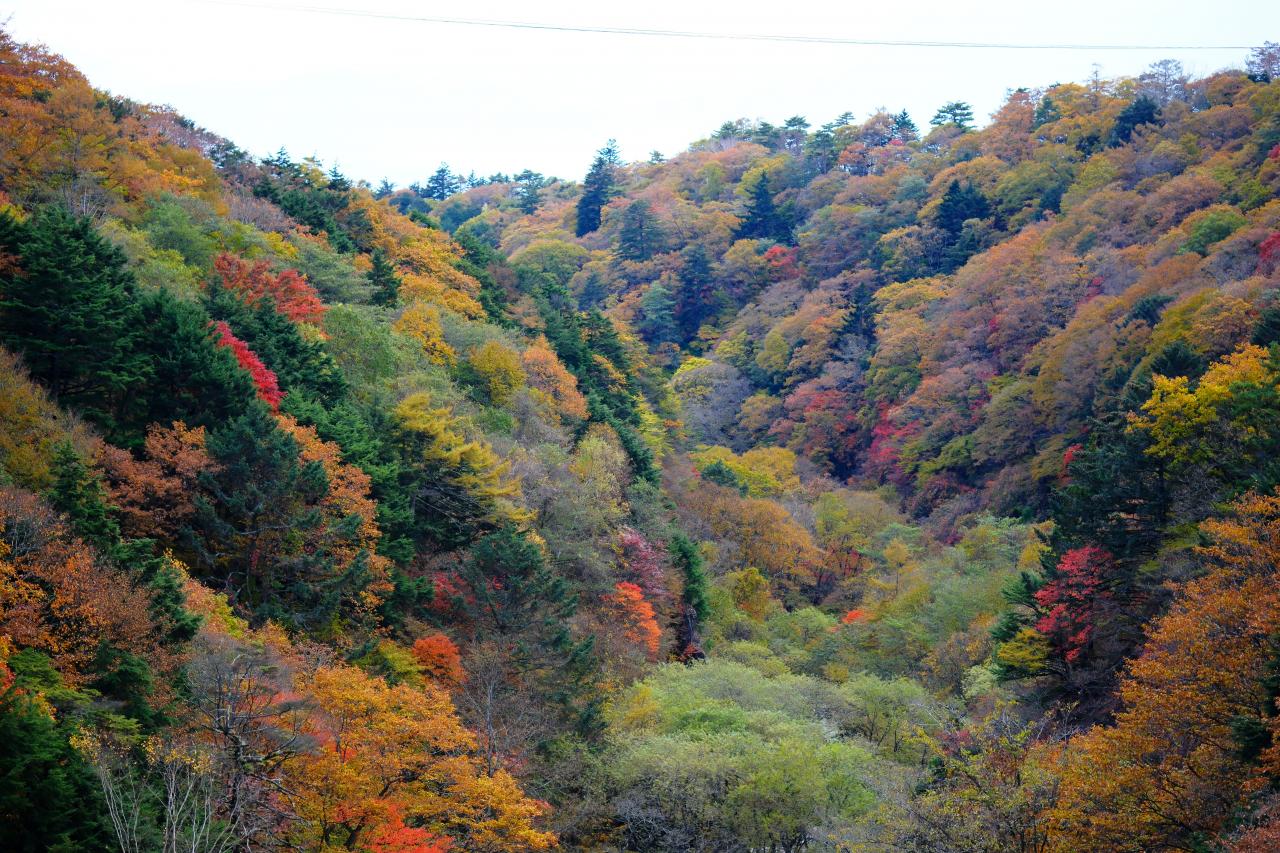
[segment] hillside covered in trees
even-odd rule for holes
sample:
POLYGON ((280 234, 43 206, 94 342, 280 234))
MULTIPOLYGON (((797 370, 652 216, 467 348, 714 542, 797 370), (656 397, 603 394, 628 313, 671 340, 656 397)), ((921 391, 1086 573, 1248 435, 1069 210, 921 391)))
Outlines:
POLYGON ((576 183, 532 173, 462 178, 444 167, 414 186, 374 185, 283 151, 260 160, 174 111, 99 90, 65 59, 0 32, 0 849, 19 851, 742 851, 1280 851, 1280 46, 1268 42, 1241 68, 1193 80, 1169 60, 1134 78, 1016 89, 984 127, 956 100, 921 127, 905 112, 726 123, 678 155, 628 163, 610 142, 576 183))

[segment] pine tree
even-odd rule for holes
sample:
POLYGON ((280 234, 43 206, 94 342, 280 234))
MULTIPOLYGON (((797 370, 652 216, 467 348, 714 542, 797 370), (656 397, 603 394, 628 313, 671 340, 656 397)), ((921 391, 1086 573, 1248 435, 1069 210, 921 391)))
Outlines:
POLYGON ((918 130, 917 126, 906 110, 903 110, 893 117, 893 128, 894 138, 906 142, 912 141, 918 137, 918 130))
POLYGON ((396 272, 395 266, 388 260, 385 252, 380 248, 376 248, 371 255, 372 266, 367 276, 372 289, 371 301, 376 305, 389 306, 397 303, 400 284, 400 278, 396 272))
POLYGON ((544 176, 540 173, 525 169, 513 178, 517 184, 516 195, 521 211, 527 215, 535 213, 541 201, 541 190, 545 187, 546 183, 544 176))
POLYGON ((190 539, 200 570, 218 585, 236 591, 235 597, 264 615, 289 616, 293 621, 319 625, 332 615, 315 606, 328 590, 322 587, 327 574, 324 553, 309 554, 301 547, 304 539, 314 538, 324 522, 316 504, 329 492, 324 468, 317 462, 302 463, 295 439, 278 429, 267 407, 254 403, 244 415, 208 435, 207 450, 218 466, 200 475, 201 493, 196 499, 190 539), (288 612, 281 605, 289 600, 288 612))
POLYGON ((576 235, 580 237, 597 230, 600 226, 602 209, 615 193, 616 171, 620 162, 615 140, 609 140, 605 147, 599 151, 583 183, 583 190, 577 205, 577 216, 576 235))
POLYGON ((660 280, 652 283, 646 291, 640 302, 641 320, 639 324, 639 331, 650 343, 659 344, 674 340, 676 336, 674 313, 675 304, 669 289, 660 280))
POLYGON ((1058 108, 1050 96, 1045 95, 1036 108, 1033 118, 1032 129, 1037 129, 1046 124, 1056 121, 1061 117, 1058 108))
POLYGON ((945 193, 937 210, 936 219, 937 226, 955 237, 959 235, 963 227, 964 222, 970 219, 983 219, 989 215, 990 205, 984 194, 978 189, 967 182, 963 184, 954 179, 945 193))
POLYGON ((953 124, 966 131, 971 129, 971 123, 974 118, 971 106, 964 102, 955 101, 947 103, 940 107, 930 121, 931 125, 936 127, 948 124, 953 124))
POLYGON ((164 291, 143 293, 137 302, 140 331, 135 350, 149 365, 150 381, 134 387, 120 405, 119 428, 114 440, 125 446, 136 446, 142 441, 147 426, 153 423, 169 424, 180 419, 190 426, 217 427, 244 413, 255 393, 252 381, 240 367, 231 353, 216 343, 208 315, 200 306, 178 301, 164 291))
POLYGON ((686 660, 704 657, 700 644, 699 627, 709 614, 708 584, 701 556, 693 542, 681 532, 676 532, 669 541, 668 549, 673 566, 679 573, 683 582, 682 607, 677 628, 677 655, 686 660))
POLYGON ((1160 112, 1159 105, 1152 99, 1144 95, 1137 98, 1127 106, 1118 116, 1109 141, 1110 146, 1117 147, 1130 141, 1135 130, 1139 125, 1158 123, 1160 112))
POLYGON ((738 232, 738 238, 769 239, 785 242, 790 236, 775 205, 767 172, 762 172, 759 178, 751 189, 743 220, 738 232))
POLYGON ((18 223, 10 213, 0 213, 0 251, 18 259, 0 273, 0 343, 20 353, 33 377, 43 382, 62 403, 79 408, 98 423, 110 426, 113 407, 125 390, 147 380, 147 365, 132 350, 139 328, 134 301, 135 284, 122 253, 95 232, 88 218, 76 218, 57 206, 42 210, 27 223, 18 223))
POLYGON ((432 176, 427 180, 425 196, 434 200, 444 200, 456 193, 462 188, 462 181, 451 172, 447 164, 442 163, 432 176))
POLYGON ((617 253, 622 260, 644 261, 660 250, 663 237, 658 223, 651 211, 649 203, 643 199, 638 199, 627 206, 623 213, 617 253))
POLYGON ((49 494, 50 504, 66 516, 74 532, 95 546, 103 553, 108 553, 119 540, 120 528, 112 517, 105 490, 100 478, 86 466, 70 442, 62 442, 55 450, 52 467, 55 479, 49 494))
POLYGON ((675 317, 682 342, 687 342, 696 334, 706 319, 716 313, 717 307, 713 292, 714 283, 710 258, 703 244, 695 243, 686 247, 682 254, 683 264, 680 273, 680 289, 676 299, 675 317))

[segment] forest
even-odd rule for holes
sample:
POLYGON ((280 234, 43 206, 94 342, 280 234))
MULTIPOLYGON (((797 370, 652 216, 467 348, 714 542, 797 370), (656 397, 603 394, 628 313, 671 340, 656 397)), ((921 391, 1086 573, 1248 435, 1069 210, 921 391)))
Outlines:
POLYGON ((444 165, 410 187, 371 183, 283 149, 261 160, 177 112, 99 89, 65 58, 0 30, 0 849, 13 851, 479 853, 589 851, 1029 853, 1280 850, 1280 43, 1255 48, 1245 66, 1194 79, 1168 59, 1133 77, 1015 89, 984 124, 965 101, 947 101, 923 128, 906 111, 725 122, 679 154, 628 161, 610 140, 575 182, 534 173, 459 176, 444 165))

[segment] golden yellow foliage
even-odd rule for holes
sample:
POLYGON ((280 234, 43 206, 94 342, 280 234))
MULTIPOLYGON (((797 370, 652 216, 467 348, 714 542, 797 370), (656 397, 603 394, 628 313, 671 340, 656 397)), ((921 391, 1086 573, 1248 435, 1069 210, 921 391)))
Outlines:
POLYGON ((444 339, 440 316, 438 309, 421 301, 412 301, 392 326, 393 331, 412 339, 420 345, 427 358, 433 363, 452 367, 456 362, 456 353, 444 339))

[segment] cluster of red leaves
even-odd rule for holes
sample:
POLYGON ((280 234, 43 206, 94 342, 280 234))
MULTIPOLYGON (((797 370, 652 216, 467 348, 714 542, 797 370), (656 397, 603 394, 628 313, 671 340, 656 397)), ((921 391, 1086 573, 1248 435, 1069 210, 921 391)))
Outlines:
POLYGON ((882 405, 879 415, 879 419, 871 431, 871 442, 866 455, 866 473, 899 485, 907 484, 910 478, 901 468, 900 459, 902 445, 908 440, 921 432, 924 426, 916 420, 903 425, 896 424, 891 408, 882 405))
POLYGON ((1063 455, 1060 474, 1060 478, 1064 483, 1069 481, 1070 477, 1070 466, 1084 446, 1079 443, 1074 443, 1067 448, 1063 455))
POLYGON ((279 389, 277 377, 245 343, 234 335, 225 321, 216 321, 215 326, 218 336, 217 344, 231 349, 241 367, 250 373, 256 387, 258 396, 271 407, 273 411, 278 411, 279 405, 283 398, 283 394, 279 389))
POLYGON ((665 549, 651 542, 639 532, 629 527, 623 527, 619 534, 619 546, 621 562, 627 575, 641 588, 650 601, 665 604, 672 596, 668 587, 664 564, 666 556, 665 549))
POLYGON ((846 625, 866 621, 869 616, 868 612, 860 608, 852 608, 841 617, 841 623, 846 625))
POLYGON ((215 270, 227 288, 238 295, 247 305, 256 306, 262 299, 270 297, 277 312, 293 321, 319 326, 325 313, 325 308, 317 293, 296 270, 288 269, 274 276, 267 261, 259 261, 251 264, 243 259, 228 253, 221 253, 215 260, 215 270))
POLYGON ((438 633, 417 639, 412 648, 412 653, 425 675, 448 689, 452 689, 460 685, 466 678, 458 647, 450 638, 443 634, 438 633))
POLYGON ((1271 234, 1263 240, 1259 247, 1259 274, 1268 275, 1272 273, 1280 263, 1280 230, 1271 234))
POLYGON ((770 276, 773 281, 784 281, 799 278, 801 274, 797 261, 797 249, 776 245, 767 249, 763 256, 770 270, 770 276))
POLYGON ((452 846, 452 840, 447 837, 437 836, 422 828, 405 825, 403 809, 395 805, 389 807, 385 822, 377 826, 370 834, 368 840, 368 849, 373 853, 448 853, 452 846))
POLYGON ((1112 564, 1112 557, 1106 550, 1093 545, 1067 551, 1059 560, 1056 577, 1035 593, 1036 602, 1047 612, 1036 622, 1035 629, 1048 637, 1067 662, 1075 663, 1081 658, 1093 635, 1097 613, 1102 602, 1111 596, 1104 584, 1112 564))

